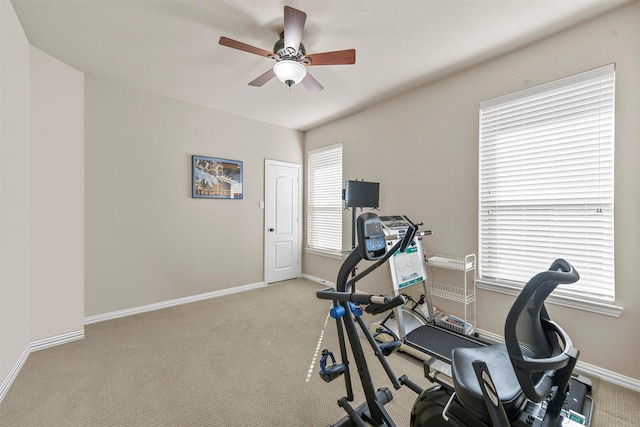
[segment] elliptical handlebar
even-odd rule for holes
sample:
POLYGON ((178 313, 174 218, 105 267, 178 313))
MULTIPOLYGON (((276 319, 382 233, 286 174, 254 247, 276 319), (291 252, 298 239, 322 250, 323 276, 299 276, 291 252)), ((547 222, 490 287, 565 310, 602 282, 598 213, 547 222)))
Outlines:
POLYGON ((403 295, 399 295, 390 299, 387 303, 381 304, 374 303, 369 305, 365 307, 365 311, 370 314, 374 315, 379 314, 406 303, 406 299, 403 295))
POLYGON ((408 221, 410 225, 407 229, 403 238, 401 241, 401 244, 398 250, 403 253, 411 243, 416 235, 417 232, 422 223, 414 224, 407 216, 403 217, 408 221))
POLYGON ((363 293, 343 292, 336 291, 331 288, 327 288, 316 292, 317 299, 323 299, 327 300, 351 302, 368 306, 366 311, 370 313, 377 314, 403 304, 406 302, 405 298, 401 295, 394 297, 379 295, 375 295, 363 293))
POLYGON ((388 304, 391 298, 387 296, 379 296, 363 293, 341 292, 333 290, 333 288, 327 288, 316 292, 317 299, 321 299, 337 301, 344 301, 367 305, 372 304, 388 304))

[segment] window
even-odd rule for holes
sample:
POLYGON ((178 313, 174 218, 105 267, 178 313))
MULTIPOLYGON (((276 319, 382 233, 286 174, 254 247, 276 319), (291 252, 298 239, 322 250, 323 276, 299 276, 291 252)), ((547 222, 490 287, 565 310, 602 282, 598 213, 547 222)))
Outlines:
POLYGON ((307 249, 333 254, 341 254, 342 248, 342 144, 337 144, 314 150, 308 152, 307 165, 307 249))
POLYGON ((500 286, 521 286, 535 274, 545 269, 557 258, 564 258, 574 265, 582 277, 577 284, 557 288, 555 294, 575 300, 614 304, 613 179, 615 67, 611 64, 603 67, 481 103, 480 111, 479 220, 479 281, 500 286))

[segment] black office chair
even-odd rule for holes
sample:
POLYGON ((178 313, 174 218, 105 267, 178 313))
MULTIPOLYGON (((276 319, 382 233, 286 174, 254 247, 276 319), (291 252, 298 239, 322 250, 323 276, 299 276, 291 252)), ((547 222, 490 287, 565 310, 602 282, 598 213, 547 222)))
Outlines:
POLYGON ((537 403, 548 397, 556 385, 554 397, 549 404, 545 418, 545 425, 555 425, 560 415, 560 411, 565 399, 568 386, 579 352, 572 345, 570 338, 562 328, 549 319, 544 302, 551 292, 560 284, 575 283, 579 278, 579 273, 566 261, 558 258, 547 271, 541 272, 530 279, 516 299, 508 314, 505 324, 505 343, 478 348, 457 348, 452 351, 452 371, 456 394, 460 404, 481 421, 497 426, 510 426, 510 420, 517 418, 527 399, 537 403))

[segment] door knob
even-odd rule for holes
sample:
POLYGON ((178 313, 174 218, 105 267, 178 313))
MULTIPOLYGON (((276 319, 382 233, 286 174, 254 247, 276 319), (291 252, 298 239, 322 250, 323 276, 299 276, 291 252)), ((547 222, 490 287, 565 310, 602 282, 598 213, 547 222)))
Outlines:
POLYGON ((276 230, 273 228, 269 228, 268 230, 269 232, 273 232, 276 230))

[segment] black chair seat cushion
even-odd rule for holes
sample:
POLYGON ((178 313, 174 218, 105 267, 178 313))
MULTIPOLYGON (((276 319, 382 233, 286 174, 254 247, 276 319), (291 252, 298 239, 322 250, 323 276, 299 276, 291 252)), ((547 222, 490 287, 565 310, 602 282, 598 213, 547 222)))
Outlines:
POLYGON ((483 360, 486 364, 508 418, 513 419, 527 399, 520 386, 511 363, 509 355, 505 344, 495 344, 490 346, 475 348, 455 348, 452 352, 452 373, 457 396, 465 408, 469 410, 473 415, 485 421, 490 421, 489 413, 484 400, 481 388, 472 365, 475 360, 483 360))

